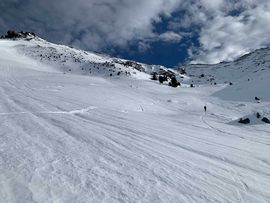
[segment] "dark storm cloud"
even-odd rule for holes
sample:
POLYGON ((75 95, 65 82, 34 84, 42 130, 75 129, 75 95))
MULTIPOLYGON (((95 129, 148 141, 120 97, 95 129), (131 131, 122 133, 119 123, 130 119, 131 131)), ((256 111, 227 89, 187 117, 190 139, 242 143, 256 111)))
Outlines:
POLYGON ((145 38, 152 38, 156 35, 153 32, 152 22, 159 20, 159 14, 170 14, 178 5, 181 0, 152 0, 148 1, 140 0, 135 1, 131 0, 79 0, 75 1, 71 0, 62 0, 58 1, 52 0, 27 0, 23 1, 17 0, 1 0, 0 7, 1 12, 0 17, 0 30, 2 33, 8 29, 27 30, 34 31, 43 37, 55 41, 79 46, 83 48, 88 48, 98 50, 108 49, 112 46, 116 46, 125 47, 130 40, 137 40, 145 38))

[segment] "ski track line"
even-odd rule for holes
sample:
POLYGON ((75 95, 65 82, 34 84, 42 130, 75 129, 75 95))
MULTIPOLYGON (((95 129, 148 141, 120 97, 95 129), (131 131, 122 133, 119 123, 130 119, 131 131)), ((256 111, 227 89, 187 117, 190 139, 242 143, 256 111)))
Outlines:
POLYGON ((60 126, 61 126, 61 125, 60 124, 60 126))
MULTIPOLYGON (((233 161, 215 156, 216 155, 205 153, 206 152, 196 150, 182 145, 176 144, 174 142, 167 140, 163 138, 159 138, 159 141, 157 142, 163 143, 163 145, 169 144, 172 146, 178 147, 181 148, 181 149, 205 158, 212 160, 216 160, 222 163, 230 164, 238 167, 243 169, 247 169, 258 174, 264 175, 266 176, 270 176, 270 174, 265 172, 259 171, 255 169, 251 168, 247 166, 243 166, 233 161)), ((139 137, 145 139, 145 136, 149 137, 151 139, 151 143, 152 142, 156 141, 156 137, 154 135, 148 134, 143 134, 139 132, 135 132, 131 130, 128 128, 126 128, 127 131, 135 136, 141 136, 139 137)), ((118 126, 115 126, 111 124, 109 124, 105 122, 100 122, 100 120, 96 120, 92 118, 86 118, 83 116, 83 118, 89 121, 94 122, 97 124, 102 124, 105 129, 107 125, 108 126, 113 126, 114 128, 118 128, 118 126)), ((75 115, 81 117, 82 117, 81 115, 75 115)), ((124 130, 122 127, 121 130, 124 130)), ((110 130, 112 129, 107 129, 110 130)))
MULTIPOLYGON (((181 165, 176 165, 177 160, 151 147, 146 148, 146 143, 155 146, 161 146, 170 149, 184 150, 191 154, 215 164, 221 167, 230 167, 231 176, 236 185, 230 183, 237 191, 240 201, 244 202, 241 192, 248 193, 246 183, 242 181, 240 175, 231 167, 237 167, 261 175, 270 176, 269 174, 227 159, 204 152, 183 144, 175 143, 173 140, 164 138, 151 133, 153 129, 150 127, 146 128, 150 132, 146 134, 142 131, 133 129, 129 126, 119 127, 120 121, 114 121, 108 122, 108 117, 116 118, 109 114, 105 117, 103 112, 98 110, 94 111, 99 118, 89 117, 89 112, 97 108, 93 106, 76 110, 66 111, 30 111, 34 109, 25 102, 9 94, 8 86, 1 91, 7 99, 5 104, 7 108, 11 107, 18 110, 17 112, 4 112, 0 113, 1 116, 18 115, 29 115, 30 119, 34 119, 42 128, 42 130, 46 130, 44 123, 52 128, 51 132, 59 132, 63 133, 62 137, 67 143, 70 142, 69 138, 75 139, 80 143, 87 144, 91 144, 90 146, 100 147, 103 149, 97 149, 107 162, 117 165, 119 164, 117 159, 122 159, 127 164, 131 158, 126 154, 122 154, 118 151, 120 147, 131 154, 144 156, 148 160, 152 160, 152 163, 138 168, 138 172, 145 167, 145 172, 150 170, 157 181, 156 185, 164 183, 167 187, 181 189, 169 174, 173 172, 171 168, 177 168, 185 175, 181 178, 185 180, 186 187, 190 187, 193 190, 201 191, 200 196, 202 199, 210 201, 209 197, 214 197, 205 190, 200 189, 195 183, 199 183, 208 186, 215 183, 209 183, 201 178, 199 175, 189 174, 186 167, 181 168, 181 165), (105 133, 101 134, 102 140, 97 139, 93 141, 83 135, 79 136, 80 133, 70 128, 70 124, 78 125, 78 129, 87 127, 90 131, 92 126, 96 126, 94 130, 105 129, 105 133), (50 117, 54 114, 72 115, 61 118, 50 117), (127 144, 120 139, 128 139, 134 143, 127 144), (77 121, 82 121, 91 125, 85 125, 77 121), (198 182, 191 180, 193 176, 198 182), (101 151, 108 148, 108 152, 101 151), (237 189, 240 184, 241 188, 237 189), (104 142, 106 140, 109 142, 104 142)), ((37 106, 48 102, 49 106, 56 107, 50 102, 35 98, 30 87, 24 86, 26 88, 17 92, 22 98, 27 97, 39 102, 37 106)), ((210 128, 220 133, 235 136, 235 135, 216 128, 207 123, 203 115, 201 118, 202 122, 210 128)), ((39 171, 49 166, 55 169, 53 165, 60 161, 68 161, 59 159, 45 164, 35 169, 39 171)), ((22 133, 31 136, 25 126, 21 126, 18 120, 14 119, 22 133)), ((112 169, 107 167, 105 161, 98 169, 112 174, 112 169)), ((58 151, 54 148, 50 148, 55 152, 62 154, 64 159, 67 152, 58 151)), ((200 140, 193 136, 194 142, 207 142, 207 140, 200 140)), ((77 169, 75 160, 71 161, 72 168, 77 169)), ((119 183, 119 177, 116 176, 112 178, 119 183)), ((137 158, 133 161, 137 163, 141 160, 137 158)), ((141 111, 144 111, 142 105, 140 105, 141 111)), ((8 85, 14 85, 13 88, 17 88, 13 83, 8 85)), ((220 177, 221 182, 225 180, 220 177)), ((221 186, 219 190, 224 190, 221 186)), ((133 175, 136 179, 137 174, 133 175)), ((37 173, 34 172, 32 177, 37 173)), ((49 193, 53 193, 52 189, 49 193)), ((51 146, 46 146, 48 149, 51 146)), ((209 174, 214 177, 214 174, 209 174)), ((204 128, 199 126, 197 128, 204 128)), ((202 171, 206 169, 201 168, 202 171)), ((151 191, 144 191, 146 193, 151 191)), ((124 193, 122 198, 124 200, 124 193)), ((81 181, 79 184, 83 184, 81 181)))
POLYGON ((228 136, 238 137, 242 139, 247 140, 251 142, 259 143, 260 144, 270 146, 270 144, 266 143, 251 139, 248 138, 250 137, 245 137, 230 133, 219 129, 215 127, 214 127, 208 123, 205 119, 205 116, 201 116, 201 118, 202 122, 210 128, 220 133, 230 135, 228 136))

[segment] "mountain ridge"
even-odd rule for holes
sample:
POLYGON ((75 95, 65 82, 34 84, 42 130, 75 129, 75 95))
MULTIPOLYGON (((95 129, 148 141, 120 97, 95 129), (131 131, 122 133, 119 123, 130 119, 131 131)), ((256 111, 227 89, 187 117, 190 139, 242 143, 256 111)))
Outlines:
POLYGON ((81 73, 86 73, 86 69, 88 69, 89 73, 95 75, 111 76, 115 76, 124 75, 139 78, 150 78, 152 73, 161 71, 165 72, 169 70, 177 74, 174 70, 165 67, 161 65, 155 65, 145 64, 134 61, 117 58, 109 56, 104 54, 77 49, 64 45, 57 45, 53 43, 47 41, 39 37, 33 33, 27 32, 21 32, 9 31, 7 35, 2 37, 2 40, 9 40, 22 43, 17 45, 17 47, 22 54, 27 55, 37 60, 39 60, 49 64, 55 62, 60 61, 63 63, 53 64, 58 66, 63 72, 67 73, 75 70, 79 73, 78 69, 82 69, 81 73), (107 68, 107 73, 101 71, 100 68, 102 69, 107 68), (69 56, 65 56, 66 53, 69 56))

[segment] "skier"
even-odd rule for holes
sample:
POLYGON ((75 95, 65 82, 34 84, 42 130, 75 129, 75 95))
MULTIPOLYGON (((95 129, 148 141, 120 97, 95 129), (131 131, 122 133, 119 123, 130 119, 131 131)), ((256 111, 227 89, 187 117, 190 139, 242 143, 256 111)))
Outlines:
POLYGON ((256 99, 257 103, 260 103, 261 100, 259 99, 261 98, 255 97, 255 101, 256 99))
POLYGON ((204 111, 206 112, 207 111, 207 107, 205 105, 204 107, 204 111))

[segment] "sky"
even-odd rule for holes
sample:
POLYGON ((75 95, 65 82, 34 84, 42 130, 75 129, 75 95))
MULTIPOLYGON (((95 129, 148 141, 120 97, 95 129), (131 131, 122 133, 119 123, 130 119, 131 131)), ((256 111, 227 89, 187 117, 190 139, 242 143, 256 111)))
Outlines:
POLYGON ((0 0, 0 33, 4 34, 7 30, 21 30, 34 32, 44 39, 56 43, 69 45, 77 48, 104 53, 114 56, 138 61, 150 64, 159 64, 171 67, 185 63, 216 63, 233 60, 255 49, 270 46, 270 0, 264 0, 146 0, 56 0, 0 0))

